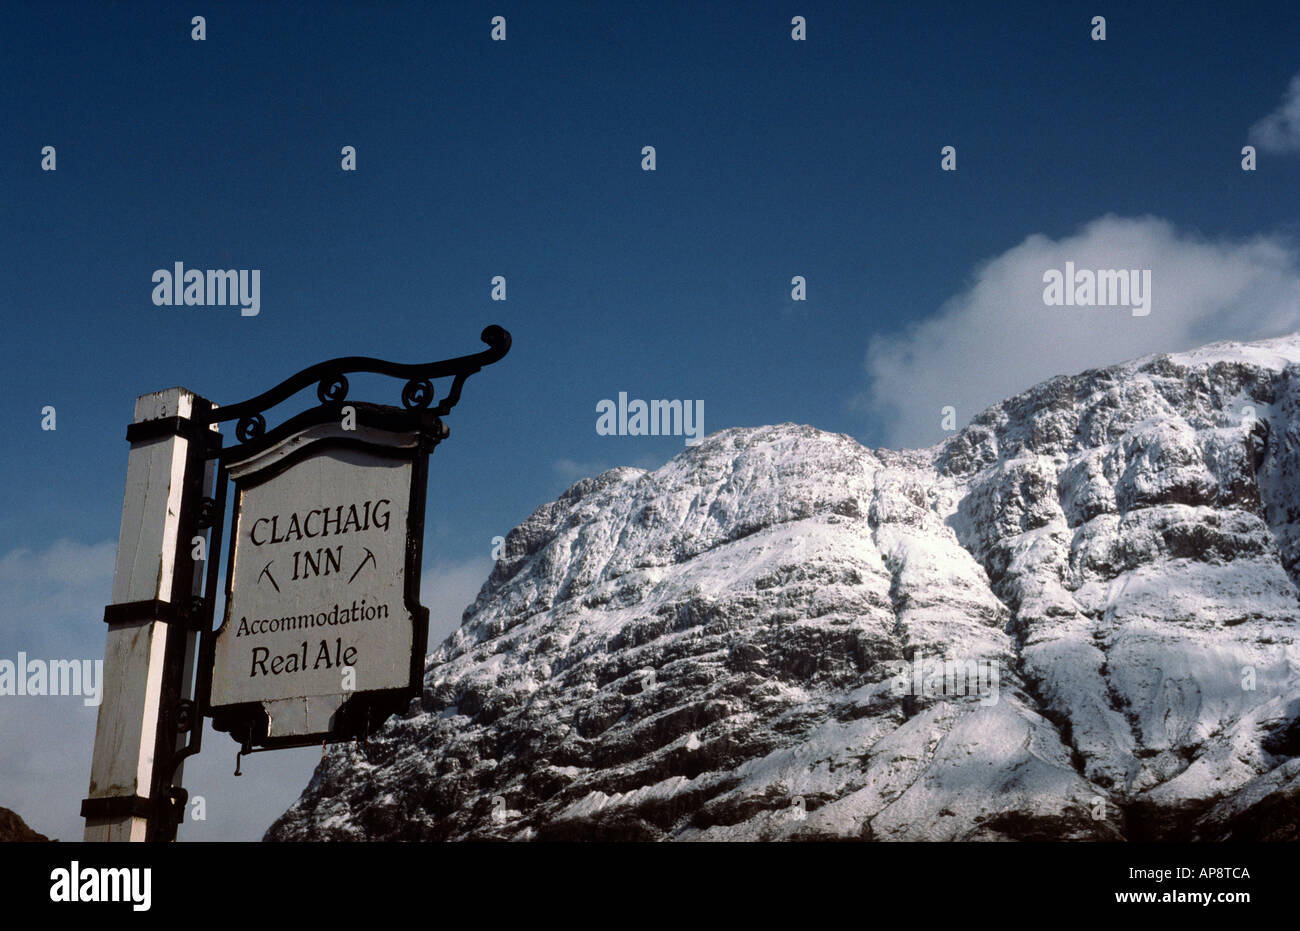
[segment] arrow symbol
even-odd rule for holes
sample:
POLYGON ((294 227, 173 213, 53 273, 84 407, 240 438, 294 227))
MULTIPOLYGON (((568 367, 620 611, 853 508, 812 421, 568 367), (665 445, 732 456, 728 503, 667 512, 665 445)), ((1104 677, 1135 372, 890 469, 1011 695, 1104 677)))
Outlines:
POLYGON ((257 578, 257 582, 260 583, 261 577, 266 576, 278 594, 280 590, 269 570, 270 566, 273 561, 269 561, 257 578))
POLYGON ((367 547, 363 547, 368 555, 360 562, 360 564, 349 579, 348 584, 350 585, 365 565, 369 562, 377 564, 373 552, 367 547))

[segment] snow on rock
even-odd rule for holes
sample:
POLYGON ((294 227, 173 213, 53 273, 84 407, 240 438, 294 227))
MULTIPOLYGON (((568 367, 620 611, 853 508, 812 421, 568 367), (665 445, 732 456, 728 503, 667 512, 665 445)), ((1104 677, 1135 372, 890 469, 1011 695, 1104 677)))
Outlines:
POLYGON ((1050 380, 979 414, 968 427, 927 451, 867 450, 850 438, 794 425, 720 431, 653 472, 622 467, 579 482, 517 526, 460 628, 428 658, 422 711, 393 719, 364 745, 328 754, 301 798, 269 829, 268 839, 1006 840, 1285 837, 1300 834, 1300 658, 1293 634, 1300 612, 1300 334, 1250 345, 1225 343, 1050 380))

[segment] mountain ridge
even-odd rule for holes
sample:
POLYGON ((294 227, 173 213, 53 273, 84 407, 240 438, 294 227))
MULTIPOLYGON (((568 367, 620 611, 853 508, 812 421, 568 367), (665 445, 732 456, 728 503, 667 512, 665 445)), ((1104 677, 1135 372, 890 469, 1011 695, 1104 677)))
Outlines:
POLYGON ((268 830, 267 839, 1209 839, 1294 830, 1295 756, 1300 753, 1300 657, 1295 645, 1300 529, 1300 334, 1250 344, 1220 343, 1050 379, 982 411, 966 427, 925 450, 868 450, 849 437, 794 424, 721 430, 654 471, 621 467, 576 483, 509 532, 502 554, 457 631, 429 656, 421 711, 391 719, 365 746, 332 750, 299 800, 268 830), (928 691, 898 672, 919 662, 983 663, 998 671, 998 696, 928 691))

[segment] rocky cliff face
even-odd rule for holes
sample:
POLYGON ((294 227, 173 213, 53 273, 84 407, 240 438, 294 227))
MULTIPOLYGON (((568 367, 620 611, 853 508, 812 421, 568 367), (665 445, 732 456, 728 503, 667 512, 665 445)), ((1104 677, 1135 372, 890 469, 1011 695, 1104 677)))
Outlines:
POLYGON ((20 816, 11 810, 0 806, 0 843, 9 842, 48 842, 49 838, 31 829, 20 816))
POLYGON ((390 722, 364 746, 331 750, 299 801, 268 831, 268 839, 664 839, 1085 840, 1294 836, 1300 823, 1300 658, 1294 636, 1300 615, 1300 335, 1252 345, 1223 344, 1054 379, 990 409, 938 446, 918 451, 867 450, 850 438, 796 425, 720 431, 652 473, 624 467, 578 483, 509 533, 502 557, 457 632, 429 658, 422 711, 390 722))

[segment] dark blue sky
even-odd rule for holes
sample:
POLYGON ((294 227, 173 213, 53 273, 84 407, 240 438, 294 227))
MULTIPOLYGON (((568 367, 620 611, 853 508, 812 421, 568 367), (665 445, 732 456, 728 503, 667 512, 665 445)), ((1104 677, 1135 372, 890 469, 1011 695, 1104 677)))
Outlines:
POLYGON ((1096 215, 1153 213, 1206 232, 1241 235, 1294 222, 1295 159, 1281 180, 1229 174, 1250 123, 1273 108, 1300 58, 1300 7, 1290 4, 1121 4, 1109 11, 1107 42, 1087 37, 1097 4, 797 4, 222 4, 207 9, 207 41, 190 40, 189 9, 147 4, 8 4, 0 16, 6 118, 0 143, 1 249, 7 260, 4 433, 8 436, 0 542, 38 547, 63 536, 92 541, 115 537, 125 460, 124 428, 135 395, 178 383, 230 404, 319 359, 357 353, 414 362, 477 350, 479 329, 495 321, 514 333, 509 360, 472 380, 433 473, 456 493, 434 499, 430 519, 448 556, 474 554, 566 484, 552 464, 665 460, 680 451, 680 440, 597 437, 594 403, 618 395, 704 399, 706 429, 797 420, 880 443, 872 422, 844 403, 860 386, 867 339, 924 317, 965 284, 973 265, 1036 231, 1059 236, 1096 215), (149 275, 179 259, 191 267, 261 269, 262 312, 250 319, 231 309, 154 307, 149 275), (959 172, 938 172, 941 145, 958 146, 959 172), (808 17, 809 41, 790 41, 790 12, 808 17), (489 20, 507 15, 508 41, 489 42, 489 20), (790 301, 790 277, 808 278, 807 304, 790 301), (340 171, 340 147, 357 146, 358 172, 340 171), (57 146, 58 171, 39 171, 40 148, 57 146), (57 432, 38 430, 42 405, 57 407, 57 432), (509 301, 491 302, 489 280, 506 275, 509 301), (640 148, 657 146, 658 171, 640 171, 640 148))
MULTIPOLYGON (((509 357, 470 380, 432 462, 425 564, 486 558, 492 541, 586 472, 620 464, 657 465, 683 450, 681 438, 598 437, 596 402, 617 397, 703 399, 705 431, 794 420, 883 444, 882 424, 850 403, 865 385, 863 361, 871 337, 905 331, 969 285, 974 268, 1037 232, 1056 238, 1103 214, 1157 216, 1210 237, 1295 232, 1300 159, 1275 157, 1254 174, 1237 168, 1250 125, 1275 108, 1300 62, 1300 5, 1292 3, 826 3, 775 3, 112 3, 5 3, 0 10, 0 248, 5 271, 0 555, 68 539, 86 545, 117 540, 127 453, 124 432, 136 395, 178 384, 229 405, 321 359, 360 354, 413 363, 479 351, 482 327, 501 323, 515 338, 509 357), (231 308, 153 306, 151 273, 178 260, 193 268, 260 269, 261 314, 247 319, 231 308), (959 171, 939 172, 940 147, 957 146, 959 171), (491 16, 507 16, 508 41, 489 41, 491 16), (1107 42, 1089 41, 1090 18, 1107 16, 1107 42), (790 301, 791 276, 807 277, 808 302, 790 301), (507 276, 508 302, 490 301, 492 276, 507 276), (358 172, 339 170, 342 146, 356 146, 358 172), (39 170, 43 145, 57 146, 57 172, 39 170), (807 17, 808 41, 790 41, 793 14, 807 17), (641 146, 657 147, 657 171, 641 171, 641 146), (190 40, 193 14, 207 16, 207 40, 190 40), (42 406, 57 407, 57 431, 40 430, 42 406)), ((11 655, 38 619, 0 617, 0 655, 11 655)), ((97 615, 85 642, 103 647, 97 615)))

